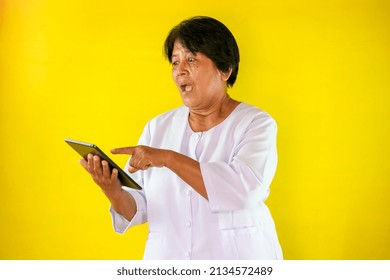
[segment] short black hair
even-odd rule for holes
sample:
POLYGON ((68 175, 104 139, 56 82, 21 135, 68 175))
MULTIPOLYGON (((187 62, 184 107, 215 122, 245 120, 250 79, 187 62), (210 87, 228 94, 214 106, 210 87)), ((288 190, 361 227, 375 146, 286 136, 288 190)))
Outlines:
POLYGON ((171 64, 172 60, 172 55, 174 44, 177 40, 187 49, 193 53, 202 53, 212 60, 218 69, 225 73, 229 72, 230 68, 233 70, 227 82, 227 86, 233 86, 236 80, 238 72, 240 58, 238 45, 233 35, 227 27, 222 23, 214 18, 203 16, 197 16, 183 21, 176 26, 172 28, 167 37, 164 44, 164 53, 171 64))

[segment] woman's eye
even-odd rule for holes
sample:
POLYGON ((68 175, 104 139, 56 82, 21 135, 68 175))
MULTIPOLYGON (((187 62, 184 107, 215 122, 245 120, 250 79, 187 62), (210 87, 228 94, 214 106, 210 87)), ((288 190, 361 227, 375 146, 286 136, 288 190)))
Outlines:
POLYGON ((176 66, 180 63, 178 61, 172 61, 172 66, 176 66))
POLYGON ((191 58, 193 57, 189 58, 188 57, 188 62, 192 63, 193 62, 195 61, 195 58, 191 58))

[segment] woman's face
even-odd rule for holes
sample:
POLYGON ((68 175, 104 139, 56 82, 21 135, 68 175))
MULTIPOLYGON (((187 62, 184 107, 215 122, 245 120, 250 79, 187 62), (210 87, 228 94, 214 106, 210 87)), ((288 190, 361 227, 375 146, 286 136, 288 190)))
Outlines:
POLYGON ((206 110, 224 97, 226 93, 227 82, 226 82, 229 77, 230 73, 224 73, 215 66, 214 62, 202 53, 196 53, 194 54, 182 46, 180 42, 176 41, 173 49, 171 61, 172 61, 172 77, 179 91, 184 104, 186 106, 193 110, 206 110))

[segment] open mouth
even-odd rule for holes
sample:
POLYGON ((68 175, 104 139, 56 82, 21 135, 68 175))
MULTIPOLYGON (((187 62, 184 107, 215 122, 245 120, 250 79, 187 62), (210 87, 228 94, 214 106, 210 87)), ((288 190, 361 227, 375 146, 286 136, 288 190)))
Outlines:
POLYGON ((181 84, 180 87, 181 91, 184 92, 188 92, 192 90, 193 88, 194 87, 190 84, 181 84))

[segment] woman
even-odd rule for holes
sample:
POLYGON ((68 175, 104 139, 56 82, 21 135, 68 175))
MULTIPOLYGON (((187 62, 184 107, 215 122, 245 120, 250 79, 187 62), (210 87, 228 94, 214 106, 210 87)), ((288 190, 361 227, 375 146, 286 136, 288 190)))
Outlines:
POLYGON ((194 17, 181 23, 172 29, 165 42, 165 53, 172 66, 172 76, 185 105, 152 119, 146 126, 137 146, 113 149, 111 153, 131 155, 126 168, 133 178, 143 187, 142 191, 123 189, 117 177, 117 170, 110 171, 107 163, 96 156, 89 155, 87 160, 80 161, 111 202, 111 212, 115 230, 121 234, 134 225, 148 222, 149 233, 143 259, 282 259, 282 254, 271 215, 264 202, 269 195, 269 187, 277 166, 276 133, 277 128, 274 120, 266 113, 255 107, 232 99, 227 93, 227 88, 233 85, 237 77, 239 61, 238 47, 232 34, 221 22, 209 17, 194 17))

